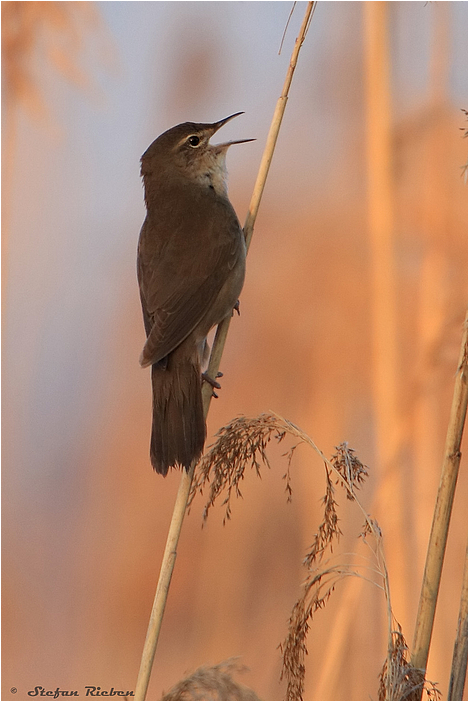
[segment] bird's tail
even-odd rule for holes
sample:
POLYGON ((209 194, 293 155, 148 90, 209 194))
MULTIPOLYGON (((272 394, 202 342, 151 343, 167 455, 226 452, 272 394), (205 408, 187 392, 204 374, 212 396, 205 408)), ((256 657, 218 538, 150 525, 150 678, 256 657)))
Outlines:
POLYGON ((151 462, 156 472, 165 476, 169 468, 178 465, 188 470, 193 460, 198 459, 203 451, 206 433, 201 391, 201 375, 198 357, 190 357, 182 353, 183 349, 179 347, 168 356, 166 364, 153 364, 152 369, 153 413, 150 453, 151 462))

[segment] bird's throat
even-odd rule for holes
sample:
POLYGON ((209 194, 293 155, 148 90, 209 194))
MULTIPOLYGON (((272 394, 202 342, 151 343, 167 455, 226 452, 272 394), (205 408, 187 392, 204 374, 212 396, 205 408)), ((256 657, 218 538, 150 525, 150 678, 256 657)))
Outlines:
POLYGON ((204 168, 200 168, 201 164, 197 163, 192 173, 192 179, 204 186, 213 190, 219 195, 226 198, 227 196, 227 174, 225 152, 219 153, 209 151, 204 156, 204 168))

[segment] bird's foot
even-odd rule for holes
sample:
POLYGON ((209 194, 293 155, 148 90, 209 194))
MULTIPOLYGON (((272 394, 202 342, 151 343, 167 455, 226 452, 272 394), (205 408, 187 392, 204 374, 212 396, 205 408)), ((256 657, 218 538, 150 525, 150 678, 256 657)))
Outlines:
POLYGON ((240 315, 240 303, 239 298, 233 308, 232 316, 233 316, 235 310, 238 314, 239 317, 240 315))
MULTIPOLYGON (((218 398, 218 396, 214 391, 214 389, 221 389, 221 385, 214 379, 210 376, 209 376, 207 372, 203 372, 202 375, 202 380, 208 383, 212 388, 212 397, 217 398, 218 398)), ((217 372, 216 377, 217 378, 219 378, 223 376, 223 372, 217 372)))

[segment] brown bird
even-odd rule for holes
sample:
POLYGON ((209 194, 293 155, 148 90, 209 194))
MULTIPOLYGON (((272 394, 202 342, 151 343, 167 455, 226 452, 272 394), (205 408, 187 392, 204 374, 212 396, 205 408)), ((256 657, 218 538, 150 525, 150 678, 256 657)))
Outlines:
POLYGON ((209 139, 225 124, 241 112, 211 124, 185 122, 170 129, 158 137, 142 156, 141 165, 147 212, 138 243, 137 270, 145 329, 147 337, 140 359, 141 367, 152 366, 153 413, 150 452, 151 463, 158 474, 166 475, 169 468, 178 465, 187 469, 202 454, 206 433, 201 391, 202 384, 201 367, 208 357, 207 333, 227 316, 236 304, 244 282, 246 249, 243 232, 227 194, 226 151, 231 144, 247 142, 250 138, 211 146, 209 139))

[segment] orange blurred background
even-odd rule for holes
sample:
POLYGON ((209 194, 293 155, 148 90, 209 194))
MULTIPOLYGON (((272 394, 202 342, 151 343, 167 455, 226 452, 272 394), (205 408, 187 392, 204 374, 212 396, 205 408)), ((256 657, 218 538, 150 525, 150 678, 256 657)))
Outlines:
MULTIPOLYGON (((87 684, 133 691, 179 475, 156 476, 149 465, 150 377, 137 363, 144 336, 135 272, 136 243, 144 214, 138 159, 158 133, 184 120, 213 122, 241 109, 246 113, 223 128, 223 140, 255 137, 258 141, 229 150, 230 198, 243 222, 267 133, 306 3, 297 3, 280 57, 277 52, 292 4, 285 2, 2 2, 3 131, 3 700, 22 699, 36 686, 82 691, 87 684)), ((467 162, 466 118, 461 109, 467 107, 467 2, 323 2, 318 5, 300 58, 250 250, 240 318, 234 318, 222 362, 223 386, 208 416, 208 439, 234 416, 273 410, 299 425, 329 457, 339 442, 348 441, 371 472, 360 498, 383 531, 394 611, 411 646, 466 307, 467 191, 462 168, 467 162)), ((223 507, 216 507, 201 530, 203 499, 198 496, 184 525, 148 698, 157 699, 188 671, 238 655, 250 671, 241 677, 263 699, 282 699, 280 644, 304 574, 301 563, 320 522, 325 473, 317 457, 301 446, 293 461, 293 502, 286 505, 284 487, 285 459, 273 450, 271 470, 246 478, 230 522, 222 528, 223 507)), ((316 614, 309 634, 305 699, 375 699, 387 643, 383 592, 360 579, 342 581, 324 610, 316 614)), ((458 484, 427 674, 446 695, 458 612, 467 535, 467 475, 464 467, 458 484)), ((361 522, 359 511, 338 491, 342 552, 356 551, 361 522)))

